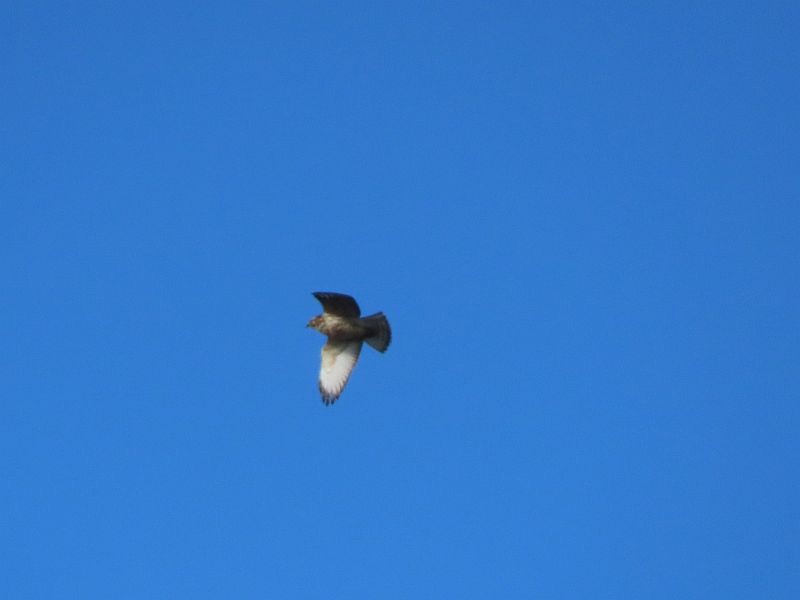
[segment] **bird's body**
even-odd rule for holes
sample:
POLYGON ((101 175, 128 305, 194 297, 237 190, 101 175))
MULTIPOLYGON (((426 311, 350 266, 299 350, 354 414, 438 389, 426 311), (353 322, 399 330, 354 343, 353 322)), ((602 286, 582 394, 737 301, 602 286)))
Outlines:
POLYGON ((314 319, 312 327, 316 329, 321 333, 334 340, 338 340, 361 339, 366 337, 371 333, 369 328, 364 324, 360 318, 351 318, 338 316, 325 313, 314 319))
POLYGON ((329 292, 316 292, 312 294, 322 303, 324 312, 309 321, 308 326, 327 336, 328 340, 322 350, 322 362, 319 377, 319 386, 324 404, 332 404, 340 395, 357 361, 364 341, 377 350, 383 352, 387 349, 391 340, 391 330, 387 319, 381 312, 365 317, 360 317, 360 308, 351 296, 329 292))

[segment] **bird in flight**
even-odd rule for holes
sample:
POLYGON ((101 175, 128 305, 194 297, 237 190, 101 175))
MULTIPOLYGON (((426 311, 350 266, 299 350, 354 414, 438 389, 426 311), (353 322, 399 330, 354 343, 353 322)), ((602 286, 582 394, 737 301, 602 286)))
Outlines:
POLYGON ((319 387, 324 404, 330 405, 338 398, 345 386, 357 361, 364 341, 379 352, 385 352, 391 342, 391 330, 387 318, 381 312, 361 318, 360 308, 354 298, 348 295, 330 292, 314 292, 313 294, 323 306, 323 313, 311 319, 307 325, 327 336, 327 341, 321 351, 321 366, 319 376, 319 387))

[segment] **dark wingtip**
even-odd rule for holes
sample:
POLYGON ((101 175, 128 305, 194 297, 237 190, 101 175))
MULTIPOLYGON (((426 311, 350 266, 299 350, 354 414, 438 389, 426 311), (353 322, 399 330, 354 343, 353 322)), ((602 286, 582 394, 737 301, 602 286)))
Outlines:
POLYGON ((316 291, 311 293, 318 301, 324 305, 325 301, 337 295, 336 293, 320 291, 316 291))
POLYGON ((319 388, 321 395, 321 399, 323 403, 327 406, 331 405, 338 399, 339 395, 335 395, 327 393, 323 390, 321 386, 319 388))

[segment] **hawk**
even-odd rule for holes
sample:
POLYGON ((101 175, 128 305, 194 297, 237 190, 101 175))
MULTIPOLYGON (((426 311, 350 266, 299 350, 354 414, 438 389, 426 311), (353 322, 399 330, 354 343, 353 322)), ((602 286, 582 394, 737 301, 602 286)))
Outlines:
POLYGON ((324 404, 330 405, 338 398, 344 388, 357 361, 364 341, 379 352, 385 352, 391 342, 391 330, 387 318, 381 312, 361 318, 360 308, 354 298, 348 295, 330 292, 314 292, 313 294, 323 306, 323 313, 311 319, 307 325, 327 336, 327 341, 321 351, 321 367, 319 375, 319 387, 324 404))

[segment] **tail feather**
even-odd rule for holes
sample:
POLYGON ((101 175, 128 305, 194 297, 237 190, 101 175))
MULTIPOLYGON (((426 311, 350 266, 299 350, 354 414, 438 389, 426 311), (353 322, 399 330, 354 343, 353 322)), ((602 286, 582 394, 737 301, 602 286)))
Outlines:
POLYGON ((383 313, 378 313, 365 317, 362 319, 370 328, 374 332, 373 335, 365 339, 368 344, 379 352, 385 352, 391 341, 391 331, 389 323, 387 319, 383 313))

